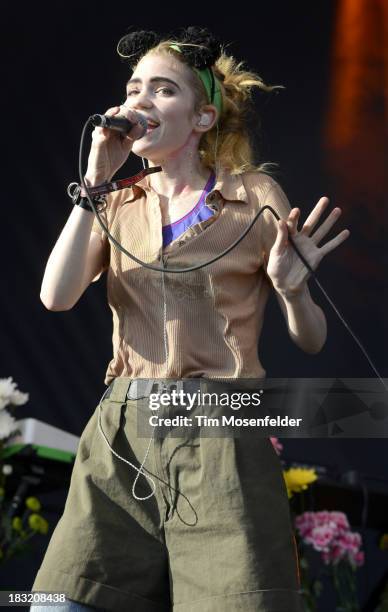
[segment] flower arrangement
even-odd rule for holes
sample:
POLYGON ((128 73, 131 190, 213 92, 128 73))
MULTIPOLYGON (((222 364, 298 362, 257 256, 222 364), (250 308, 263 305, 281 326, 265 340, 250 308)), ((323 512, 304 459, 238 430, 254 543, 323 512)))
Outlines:
POLYGON ((321 555, 321 560, 330 570, 337 596, 337 604, 336 611, 341 612, 356 612, 360 610, 357 595, 355 574, 356 568, 364 564, 364 553, 360 550, 362 539, 360 533, 351 531, 346 514, 336 511, 322 511, 318 512, 305 512, 295 518, 295 526, 303 543, 310 546, 321 555))
POLYGON ((295 525, 300 535, 305 543, 311 545, 316 551, 321 552, 321 556, 322 560, 326 565, 330 564, 337 565, 340 561, 345 560, 354 568, 364 563, 364 553, 360 551, 361 541, 361 536, 359 533, 350 531, 348 520, 344 513, 336 511, 322 511, 320 512, 305 512, 295 518, 295 525))
POLYGON ((48 522, 40 513, 42 503, 35 497, 31 496, 26 499, 20 515, 15 515, 15 511, 20 512, 19 506, 14 507, 11 500, 7 494, 7 479, 11 477, 14 471, 12 463, 10 458, 4 463, 4 446, 18 431, 18 423, 11 412, 18 406, 25 404, 29 398, 29 394, 20 392, 17 388, 17 384, 10 378, 0 379, 0 563, 4 563, 8 559, 27 549, 27 542, 38 533, 43 534, 48 534, 48 522))
MULTIPOLYGON (((291 510, 294 517, 295 533, 299 557, 301 589, 306 611, 313 612, 317 610, 317 600, 322 592, 323 584, 319 578, 320 574, 327 574, 331 579, 337 598, 336 612, 354 612, 359 611, 356 584, 356 569, 364 564, 364 553, 360 550, 362 543, 361 534, 351 531, 347 516, 342 512, 337 511, 303 512, 296 515, 296 507, 291 499, 295 494, 299 494, 301 509, 305 508, 304 493, 318 478, 314 469, 297 466, 283 469, 283 475, 291 505, 291 510), (315 578, 311 578, 307 552, 308 548, 319 553, 323 568, 315 578)), ((277 454, 281 454, 284 446, 273 436, 270 440, 277 454)), ((388 538, 381 537, 380 548, 388 547, 388 538)))

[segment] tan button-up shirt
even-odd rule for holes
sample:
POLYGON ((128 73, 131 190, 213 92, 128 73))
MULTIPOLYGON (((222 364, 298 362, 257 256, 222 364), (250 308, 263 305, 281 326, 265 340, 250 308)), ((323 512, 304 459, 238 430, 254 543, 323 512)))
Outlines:
MULTIPOLYGON (((108 301, 113 314, 113 357, 107 368, 105 384, 109 384, 115 377, 128 376, 135 378, 178 378, 196 377, 219 378, 264 378, 265 372, 258 355, 258 345, 271 284, 265 273, 263 255, 268 254, 276 237, 277 220, 268 209, 262 214, 242 241, 228 254, 210 265, 192 272, 180 274, 148 270, 132 260, 111 243, 95 218, 93 229, 101 235, 105 250, 105 267, 108 271, 107 284, 108 301)), ((232 244, 247 227, 262 206, 271 205, 282 218, 286 218, 291 208, 281 187, 268 175, 253 171, 237 175, 221 172, 213 189, 206 198, 206 205, 215 210, 212 217, 189 228, 166 247, 162 247, 162 218, 158 194, 149 188, 146 178, 132 188, 110 194, 104 218, 113 237, 140 260, 159 266, 164 262, 165 267, 186 268, 211 259, 232 244)))

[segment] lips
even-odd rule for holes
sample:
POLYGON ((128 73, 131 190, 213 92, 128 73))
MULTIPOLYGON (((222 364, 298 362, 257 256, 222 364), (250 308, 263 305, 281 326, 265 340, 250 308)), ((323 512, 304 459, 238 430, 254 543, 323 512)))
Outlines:
POLYGON ((142 114, 143 119, 145 120, 144 123, 146 122, 147 126, 146 130, 143 133, 143 137, 147 134, 149 134, 160 126, 160 123, 142 114))
POLYGON ((160 124, 157 122, 151 119, 146 118, 148 127, 149 128, 153 129, 159 126, 160 124))
POLYGON ((156 130, 159 126, 159 124, 154 124, 150 122, 147 122, 148 124, 146 132, 146 134, 148 134, 156 130))

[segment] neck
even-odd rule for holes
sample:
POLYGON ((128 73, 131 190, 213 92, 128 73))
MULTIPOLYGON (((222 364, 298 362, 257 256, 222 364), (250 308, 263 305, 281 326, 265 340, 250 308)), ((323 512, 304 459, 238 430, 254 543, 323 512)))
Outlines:
POLYGON ((173 199, 179 197, 184 197, 190 194, 194 191, 202 190, 209 175, 209 171, 200 161, 198 150, 198 140, 190 137, 187 142, 180 150, 169 156, 163 159, 156 161, 149 160, 150 167, 160 165, 163 171, 149 176, 149 184, 153 190, 169 199, 173 199))

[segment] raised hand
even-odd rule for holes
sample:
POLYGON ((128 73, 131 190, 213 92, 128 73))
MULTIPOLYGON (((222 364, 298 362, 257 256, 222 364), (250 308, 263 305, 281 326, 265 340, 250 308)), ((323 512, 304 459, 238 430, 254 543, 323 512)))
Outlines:
POLYGON ((318 245, 341 215, 341 209, 337 207, 333 209, 324 222, 312 233, 313 229, 317 224, 323 212, 327 207, 330 200, 326 197, 321 197, 307 218, 301 230, 297 229, 300 212, 300 208, 293 208, 290 212, 287 220, 278 220, 277 236, 268 257, 267 273, 271 280, 276 291, 286 296, 292 296, 302 292, 310 273, 288 240, 289 232, 297 247, 313 270, 317 268, 320 262, 326 254, 332 251, 348 238, 350 231, 346 229, 320 247, 318 245))
MULTIPOLYGON (((142 135, 143 128, 137 123, 131 130, 129 134, 125 136, 116 131, 105 128, 97 127, 92 131, 92 143, 88 161, 88 166, 85 178, 91 184, 99 184, 109 180, 125 162, 131 151, 135 139, 142 135)), ((137 114, 123 105, 110 108, 104 114, 108 116, 121 115, 136 122, 137 114)))

